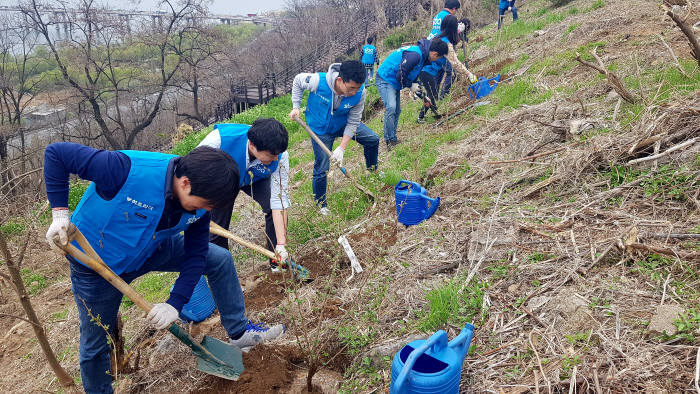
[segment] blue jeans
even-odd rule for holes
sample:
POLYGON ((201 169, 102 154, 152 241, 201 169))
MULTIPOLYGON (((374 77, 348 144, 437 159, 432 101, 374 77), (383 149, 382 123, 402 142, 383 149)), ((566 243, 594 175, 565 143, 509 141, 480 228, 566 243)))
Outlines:
MULTIPOLYGON (((330 165, 330 159, 320 146, 312 139, 312 146, 314 154, 314 162, 312 186, 315 202, 319 205, 323 207, 327 206, 326 198, 327 184, 327 175, 330 165)), ((377 134, 361 122, 357 128, 355 135, 353 139, 363 146, 366 168, 370 170, 376 169, 378 158, 378 154, 379 138, 377 134)), ((344 126, 340 130, 318 136, 325 146, 330 150, 335 139, 343 136, 344 130, 344 126)))
POLYGON ((381 77, 377 76, 375 83, 385 107, 384 124, 384 137, 385 141, 397 141, 396 133, 398 124, 399 116, 401 112, 400 99, 400 90, 396 90, 392 85, 382 79, 381 77))
MULTIPOLYGON (((499 12, 498 29, 502 28, 501 27, 501 23, 504 18, 504 15, 507 9, 507 6, 503 8, 499 7, 499 12)), ((518 18, 516 7, 513 5, 511 8, 512 13, 513 17, 513 21, 516 21, 518 18)))
MULTIPOLYGON (((105 330, 92 321, 92 316, 99 319, 101 324, 109 328, 111 335, 116 324, 116 319, 122 295, 117 289, 92 270, 71 260, 70 265, 72 288, 78 309, 80 326, 80 366, 82 382, 86 393, 112 393, 112 377, 110 373, 110 347, 108 343, 105 330)), ((231 254, 227 250, 210 243, 205 265, 205 272, 216 304, 220 312, 222 324, 230 337, 241 333, 245 328, 246 322, 243 295, 231 254)), ((185 259, 184 237, 179 234, 163 242, 154 253, 138 271, 123 273, 120 277, 128 283, 150 271, 160 271, 179 272, 185 259)))
POLYGON ((364 67, 366 71, 366 82, 367 82, 374 77, 374 70, 373 72, 374 65, 372 64, 364 64, 364 67))

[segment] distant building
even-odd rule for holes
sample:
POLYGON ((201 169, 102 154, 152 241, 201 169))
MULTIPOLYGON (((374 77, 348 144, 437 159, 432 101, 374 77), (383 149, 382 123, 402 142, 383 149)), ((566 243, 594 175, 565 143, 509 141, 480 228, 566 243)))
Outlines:
POLYGON ((60 122, 65 116, 65 107, 61 106, 57 106, 53 107, 46 104, 39 104, 26 114, 24 118, 26 128, 30 129, 34 129, 43 127, 60 122))

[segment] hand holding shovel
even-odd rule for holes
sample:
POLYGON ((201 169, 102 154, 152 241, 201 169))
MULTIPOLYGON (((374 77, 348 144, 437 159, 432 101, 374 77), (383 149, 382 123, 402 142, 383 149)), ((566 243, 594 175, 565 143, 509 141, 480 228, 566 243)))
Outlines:
MULTIPOLYGON (((326 154, 330 158, 334 157, 332 153, 320 139, 299 116, 294 116, 293 119, 303 127, 311 137, 321 148, 326 154)), ((364 193, 373 200, 377 200, 373 193, 358 183, 341 164, 336 160, 331 160, 332 163, 339 168, 342 173, 349 179, 356 188, 364 193)))

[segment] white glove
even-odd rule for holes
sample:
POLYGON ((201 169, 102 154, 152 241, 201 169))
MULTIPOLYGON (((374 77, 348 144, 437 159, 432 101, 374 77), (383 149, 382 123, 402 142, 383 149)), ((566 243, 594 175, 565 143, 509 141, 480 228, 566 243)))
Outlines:
POLYGON ((344 155, 344 151, 345 151, 342 147, 338 146, 333 152, 331 158, 331 159, 336 161, 340 166, 342 166, 344 155))
POLYGON ((511 8, 513 7, 509 7, 508 6, 507 11, 511 11, 511 8))
POLYGON ((283 262, 287 260, 289 256, 285 246, 283 245, 276 245, 275 250, 276 255, 279 256, 279 262, 283 262))
POLYGON ((415 94, 416 93, 418 92, 419 88, 419 84, 417 83, 412 83, 411 88, 410 86, 410 91, 415 94))
POLYGON ((70 211, 66 208, 64 209, 52 209, 52 222, 46 234, 46 239, 50 247, 55 251, 61 254, 65 255, 65 252, 54 243, 54 237, 58 237, 60 245, 68 245, 68 236, 67 232, 70 224, 70 211))
POLYGON ((478 78, 472 73, 468 71, 468 77, 471 84, 478 82, 478 78))
POLYGON ((155 325, 156 329, 163 329, 169 327, 172 323, 178 319, 179 313, 174 307, 169 304, 165 303, 157 303, 153 307, 146 317, 149 322, 155 325))

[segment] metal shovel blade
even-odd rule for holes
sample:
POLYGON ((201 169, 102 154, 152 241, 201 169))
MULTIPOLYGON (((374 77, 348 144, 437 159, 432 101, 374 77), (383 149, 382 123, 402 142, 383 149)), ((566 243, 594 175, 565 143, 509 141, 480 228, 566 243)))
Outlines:
POLYGON ((238 380, 244 369, 241 350, 230 344, 209 336, 205 336, 201 343, 194 342, 193 338, 183 329, 176 324, 172 324, 168 330, 184 343, 190 347, 197 359, 197 370, 229 380, 238 380))

